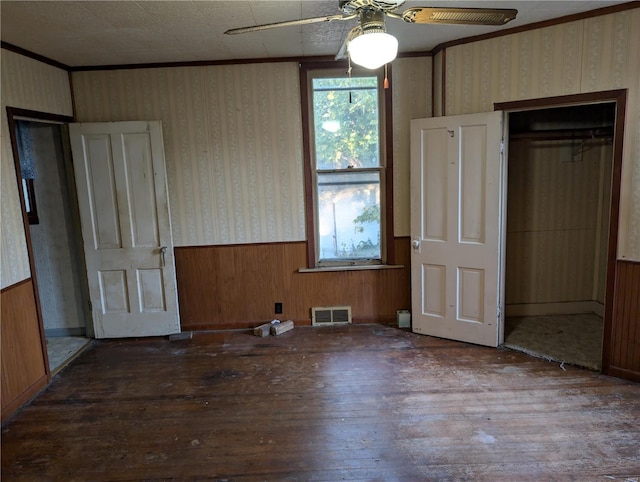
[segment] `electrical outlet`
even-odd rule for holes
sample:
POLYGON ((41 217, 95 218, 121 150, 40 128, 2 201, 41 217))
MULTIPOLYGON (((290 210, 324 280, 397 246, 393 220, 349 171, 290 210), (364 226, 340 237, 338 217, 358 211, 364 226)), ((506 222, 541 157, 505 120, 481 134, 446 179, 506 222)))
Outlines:
POLYGON ((275 314, 282 314, 283 306, 281 302, 276 302, 275 305, 275 314))

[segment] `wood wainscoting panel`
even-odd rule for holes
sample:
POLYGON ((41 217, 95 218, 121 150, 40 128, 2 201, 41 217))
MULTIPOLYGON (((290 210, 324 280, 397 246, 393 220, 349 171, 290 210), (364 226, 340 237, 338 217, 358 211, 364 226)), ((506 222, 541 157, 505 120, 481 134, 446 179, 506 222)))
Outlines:
POLYGON ((34 294, 33 283, 30 278, 2 290, 0 295, 1 315, 0 319, 2 376, 1 387, 2 392, 1 413, 1 419, 4 420, 48 383, 45 354, 43 350, 34 294))
POLYGON ((313 272, 299 273, 299 269, 306 266, 307 256, 306 242, 295 242, 176 248, 175 252, 181 327, 183 331, 241 328, 250 328, 275 318, 283 320, 290 319, 299 324, 311 324, 310 309, 315 306, 352 306, 353 322, 395 322, 397 310, 410 308, 410 240, 404 237, 395 239, 395 263, 404 267, 394 269, 328 272, 313 272), (277 301, 283 304, 283 314, 275 314, 274 305, 277 301))
POLYGON ((603 370, 608 374, 637 381, 640 381, 640 262, 617 261, 617 270, 613 313, 610 337, 610 365, 603 370))

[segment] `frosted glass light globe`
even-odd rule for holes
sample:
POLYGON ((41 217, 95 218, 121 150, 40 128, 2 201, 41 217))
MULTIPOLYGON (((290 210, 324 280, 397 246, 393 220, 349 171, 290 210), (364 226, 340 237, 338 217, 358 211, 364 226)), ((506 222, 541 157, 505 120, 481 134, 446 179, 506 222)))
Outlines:
POLYGON ((396 38, 389 34, 384 32, 372 32, 362 34, 349 42, 348 47, 348 51, 352 62, 368 69, 376 69, 395 59, 398 49, 398 42, 396 38))

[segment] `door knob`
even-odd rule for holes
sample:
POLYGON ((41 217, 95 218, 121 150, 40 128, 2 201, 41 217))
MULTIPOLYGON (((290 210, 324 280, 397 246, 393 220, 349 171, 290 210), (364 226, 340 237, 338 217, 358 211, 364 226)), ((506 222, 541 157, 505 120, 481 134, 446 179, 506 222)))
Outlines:
POLYGON ((166 265, 166 253, 168 248, 166 246, 162 246, 160 249, 161 259, 161 267, 165 267, 166 265))
POLYGON ((412 248, 416 251, 418 251, 420 247, 420 243, 419 239, 415 238, 412 241, 412 248))

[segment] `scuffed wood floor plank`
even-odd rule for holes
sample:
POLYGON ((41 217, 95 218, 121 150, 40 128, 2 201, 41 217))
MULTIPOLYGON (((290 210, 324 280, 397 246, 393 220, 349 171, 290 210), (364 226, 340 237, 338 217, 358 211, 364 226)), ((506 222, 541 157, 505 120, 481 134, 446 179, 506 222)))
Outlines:
POLYGON ((101 341, 64 370, 29 406, 2 427, 2 480, 223 480, 242 481, 277 480, 298 481, 379 480, 384 481, 455 480, 619 480, 640 475, 640 385, 569 367, 564 367, 518 353, 425 337, 379 324, 326 328, 299 327, 278 337, 257 338, 248 332, 198 333, 191 339, 170 342, 165 338, 101 341))

